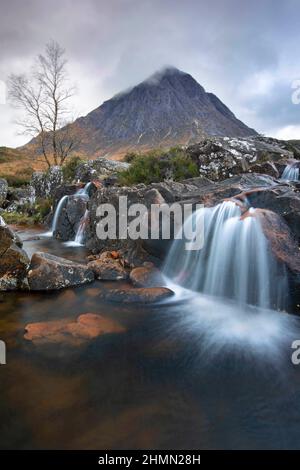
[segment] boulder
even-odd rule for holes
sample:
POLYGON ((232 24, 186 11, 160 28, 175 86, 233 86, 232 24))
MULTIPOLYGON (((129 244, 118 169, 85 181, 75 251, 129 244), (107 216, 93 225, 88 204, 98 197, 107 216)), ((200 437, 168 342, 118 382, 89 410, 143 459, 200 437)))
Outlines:
POLYGON ((130 303, 139 303, 146 304, 158 302, 166 299, 174 295, 173 291, 165 287, 151 287, 147 288, 140 288, 118 289, 105 290, 99 294, 99 297, 105 300, 113 302, 130 303))
POLYGON ((105 280, 123 280, 128 278, 128 273, 121 263, 121 260, 117 257, 116 259, 116 252, 114 251, 112 252, 105 252, 101 254, 99 258, 89 262, 88 267, 94 274, 96 279, 105 280))
POLYGON ((220 181, 233 176, 248 172, 254 171, 258 173, 265 173, 278 178, 279 172, 275 163, 283 160, 287 161, 294 157, 294 149, 289 148, 288 144, 284 141, 260 136, 253 136, 245 138, 211 137, 203 140, 199 143, 187 147, 187 152, 198 164, 200 175, 204 176, 214 181, 220 181))
POLYGON ((90 160, 86 162, 79 164, 76 171, 75 178, 77 180, 86 183, 94 179, 105 179, 112 176, 119 171, 126 170, 130 167, 129 163, 112 160, 109 160, 103 157, 99 157, 94 160, 90 160))
POLYGON ((53 197, 57 187, 62 185, 63 181, 63 172, 61 167, 57 166, 53 166, 46 172, 34 172, 32 176, 31 182, 31 186, 35 189, 35 196, 38 198, 44 198, 53 197))
POLYGON ((294 313, 298 311, 299 313, 300 297, 300 253, 298 244, 290 229, 281 216, 269 210, 263 209, 257 209, 254 211, 244 213, 243 217, 251 216, 255 217, 259 220, 265 236, 269 243, 270 248, 274 258, 287 268, 287 274, 289 283, 290 301, 289 310, 294 313))
POLYGON ((95 339, 105 334, 111 334, 122 333, 126 331, 124 327, 115 321, 103 316, 91 313, 87 313, 79 316, 75 321, 64 320, 57 320, 46 322, 40 322, 28 324, 25 328, 26 334, 25 332, 24 338, 37 344, 48 343, 57 343, 78 344, 95 339))
POLYGON ((0 207, 2 206, 7 197, 8 189, 8 184, 6 180, 2 178, 0 178, 0 207))
POLYGON ((74 239, 78 229, 81 220, 85 213, 87 206, 87 199, 74 195, 70 195, 66 200, 61 210, 57 221, 56 228, 53 234, 55 238, 65 241, 72 240, 74 239))
POLYGON ((300 251, 297 243, 289 228, 281 216, 271 211, 264 209, 256 209, 252 214, 259 219, 261 225, 265 235, 269 242, 272 252, 276 259, 286 265, 291 272, 297 275, 300 275, 300 251))
POLYGON ((81 285, 94 281, 94 273, 85 265, 81 264, 43 252, 36 252, 32 257, 28 274, 28 282, 31 290, 56 290, 68 287, 81 285))
POLYGON ((24 288, 26 287, 26 276, 30 261, 26 253, 22 248, 22 243, 18 236, 6 225, 2 217, 1 216, 0 225, 0 290, 12 290, 24 288))
POLYGON ((29 204, 31 205, 35 203, 35 190, 32 185, 31 187, 29 184, 29 186, 21 188, 15 188, 9 187, 7 195, 7 199, 10 203, 15 201, 19 203, 20 205, 29 204))
POLYGON ((143 266, 139 267, 133 269, 130 273, 130 279, 132 283, 135 287, 156 287, 163 286, 165 282, 162 274, 160 270, 154 267, 147 267, 143 266))

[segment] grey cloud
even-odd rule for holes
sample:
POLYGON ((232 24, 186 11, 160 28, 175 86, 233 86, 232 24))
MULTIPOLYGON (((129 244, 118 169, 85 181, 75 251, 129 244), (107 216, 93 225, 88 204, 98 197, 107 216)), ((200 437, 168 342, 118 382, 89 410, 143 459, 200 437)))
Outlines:
MULTIPOLYGON (((171 64, 192 74, 207 90, 215 93, 243 120, 260 131, 282 127, 299 122, 298 108, 291 104, 287 83, 300 76, 297 64, 300 25, 299 4, 298 0, 254 0, 250 2, 238 0, 131 0, 51 0, 44 2, 37 0, 1 0, 0 33, 0 79, 4 79, 9 73, 27 69, 32 60, 50 38, 56 38, 67 50, 72 77, 77 83, 80 92, 74 104, 82 114, 100 105, 102 101, 142 80, 164 65, 171 64), (255 77, 262 73, 268 73, 276 78, 276 98, 272 97, 269 90, 264 94, 250 93, 249 97, 239 91, 255 77)), ((15 128, 11 121, 12 110, 1 108, 0 144, 17 145, 22 141, 14 138, 15 128)))

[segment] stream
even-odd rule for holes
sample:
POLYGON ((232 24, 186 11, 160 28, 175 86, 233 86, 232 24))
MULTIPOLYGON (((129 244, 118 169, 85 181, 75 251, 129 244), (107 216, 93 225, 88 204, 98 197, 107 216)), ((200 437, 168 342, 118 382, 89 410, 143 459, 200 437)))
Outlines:
MULTIPOLYGON (((127 305, 107 303, 97 298, 99 290, 125 284, 96 281, 83 287, 48 293, 5 293, 0 296, 0 337, 7 344, 7 364, 1 367, 0 431, 1 439, 0 448, 8 449, 199 449, 299 449, 300 399, 300 367, 291 363, 291 341, 300 338, 300 324, 297 317, 275 311, 248 307, 244 309, 233 301, 220 299, 175 287, 176 297, 170 301, 153 306, 127 305), (36 345, 23 338, 25 326, 29 323, 64 318, 74 319, 79 315, 87 312, 100 314, 117 321, 126 328, 126 333, 108 334, 80 346, 71 346, 64 343, 36 345)), ((86 253, 85 247, 72 247, 50 238, 34 239, 42 233, 40 229, 19 229, 19 234, 24 241, 24 248, 30 256, 34 251, 46 251, 78 261, 84 260, 86 253)))

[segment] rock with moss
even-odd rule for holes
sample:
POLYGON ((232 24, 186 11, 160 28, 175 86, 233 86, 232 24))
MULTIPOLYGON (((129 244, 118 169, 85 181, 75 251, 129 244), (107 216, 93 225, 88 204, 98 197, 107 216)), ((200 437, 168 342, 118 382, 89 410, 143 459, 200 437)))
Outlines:
POLYGON ((94 179, 104 179, 118 173, 120 171, 124 171, 129 169, 130 163, 117 161, 107 159, 103 157, 99 157, 94 160, 90 160, 79 164, 76 170, 75 176, 75 180, 77 180, 86 183, 94 179))
POLYGON ((0 290, 4 291, 11 290, 21 289, 26 287, 26 276, 30 261, 26 253, 22 248, 22 243, 18 236, 7 226, 2 216, 0 219, 0 290))
POLYGON ((62 185, 63 181, 63 171, 61 167, 57 166, 53 166, 46 172, 34 172, 32 176, 31 182, 31 186, 34 188, 36 197, 39 198, 47 198, 52 197, 55 191, 58 186, 62 185))
POLYGON ((45 291, 62 289, 68 287, 77 286, 91 282, 94 280, 94 274, 86 265, 74 262, 70 260, 52 255, 48 253, 36 252, 32 257, 28 274, 28 281, 30 289, 36 291, 45 291))
POLYGON ((1 207, 6 199, 8 190, 8 184, 6 180, 2 178, 0 178, 0 207, 1 207))

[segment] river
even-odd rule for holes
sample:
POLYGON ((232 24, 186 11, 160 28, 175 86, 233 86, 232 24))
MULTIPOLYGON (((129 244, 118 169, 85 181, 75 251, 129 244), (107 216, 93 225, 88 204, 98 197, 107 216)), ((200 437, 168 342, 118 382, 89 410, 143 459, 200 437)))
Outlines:
MULTIPOLYGON (((299 429, 300 421, 300 367, 291 363, 291 341, 300 338, 300 324, 296 317, 277 312, 250 308, 244 311, 233 302, 220 300, 183 290, 170 302, 150 307, 104 303, 97 296, 98 291, 121 283, 104 283, 99 281, 86 286, 52 293, 2 293, 0 299, 0 338, 7 343, 7 364, 0 367, 1 394, 0 407, 0 447, 6 449, 229 449, 300 449, 299 429), (97 313, 117 321, 127 329, 125 333, 105 335, 82 346, 71 346, 63 343, 38 345, 24 339, 24 328, 28 323, 64 318, 75 319, 78 315, 88 312, 97 313)), ((86 254, 84 247, 67 247, 63 243, 46 238, 33 240, 40 230, 19 230, 28 254, 40 250, 82 261, 86 254)))

